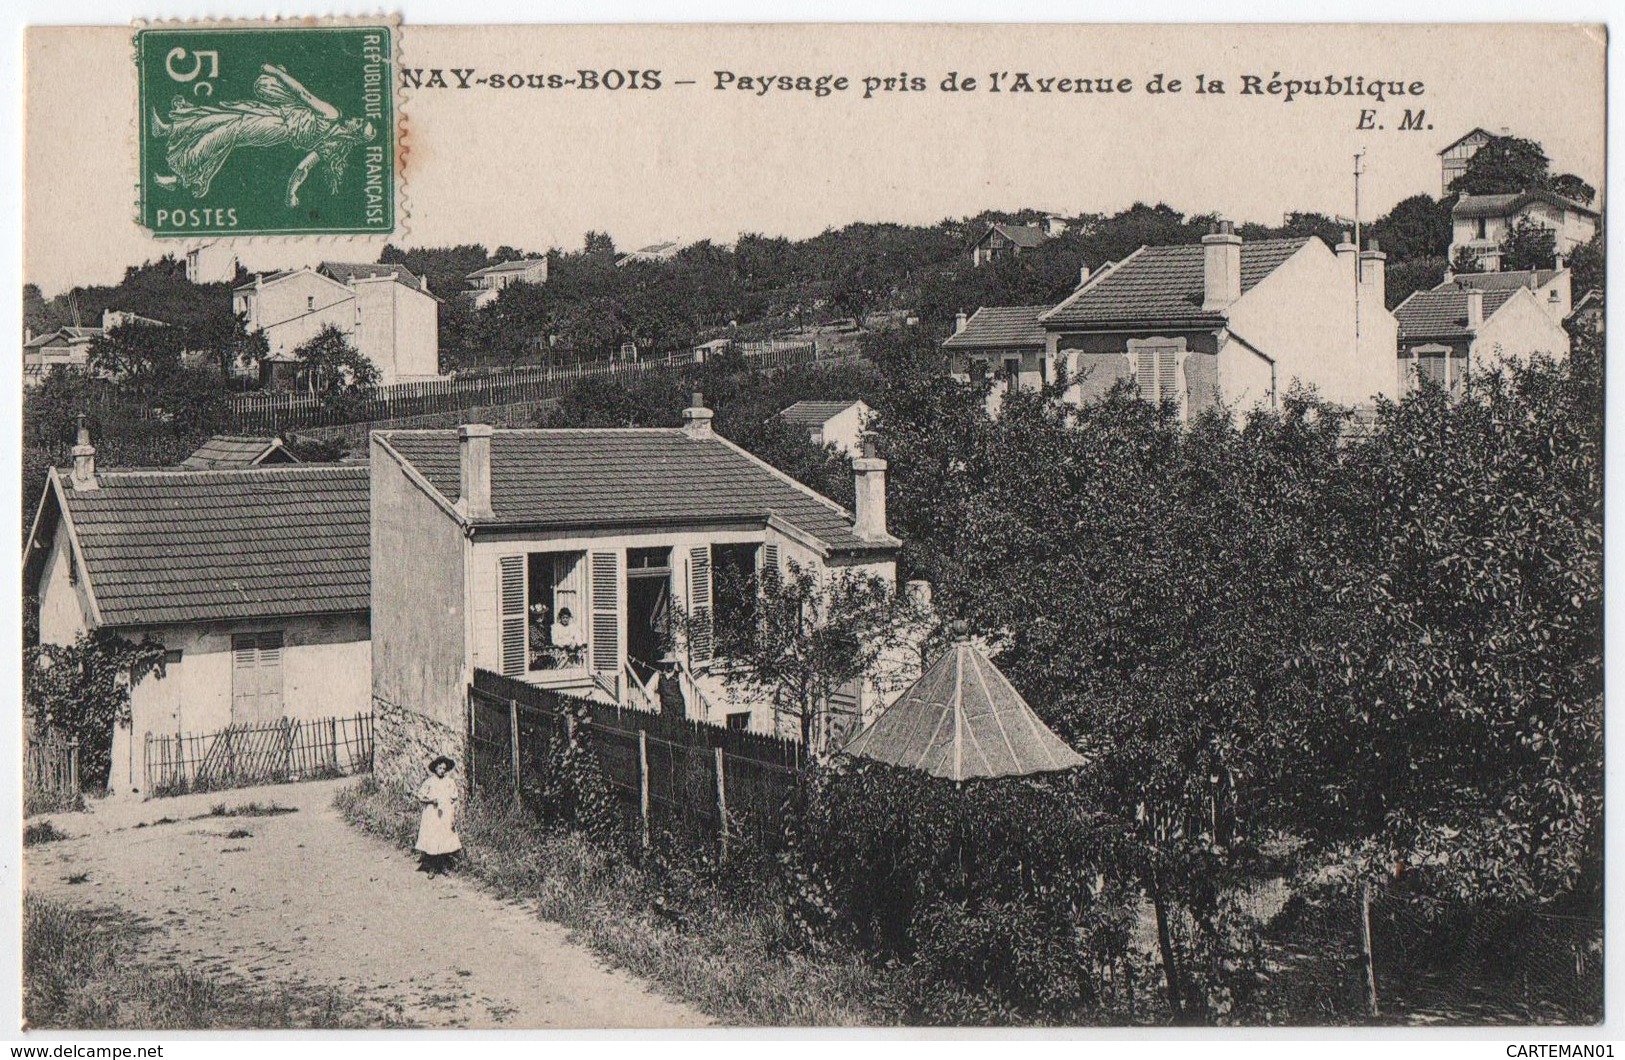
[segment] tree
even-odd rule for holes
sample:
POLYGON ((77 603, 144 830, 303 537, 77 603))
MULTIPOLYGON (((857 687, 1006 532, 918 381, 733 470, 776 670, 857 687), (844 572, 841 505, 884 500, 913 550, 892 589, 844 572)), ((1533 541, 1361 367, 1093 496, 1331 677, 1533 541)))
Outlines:
POLYGON ((160 377, 180 370, 184 336, 179 329, 165 325, 134 321, 113 328, 92 339, 89 352, 89 365, 95 371, 126 384, 138 393, 147 393, 160 377))
POLYGON ((1511 227, 1500 243, 1500 268, 1506 271, 1549 269, 1554 266, 1556 232, 1531 218, 1524 216, 1511 227))
POLYGON ((87 786, 106 787, 110 773, 113 728, 130 723, 130 689, 152 673, 163 677, 165 646, 145 637, 139 644, 103 630, 82 632, 72 645, 38 644, 24 653, 24 695, 36 723, 57 729, 80 741, 81 776, 87 786))
POLYGON ((1492 136, 1470 158, 1464 171, 1450 183, 1447 190, 1453 194, 1485 195, 1490 194, 1513 194, 1547 186, 1549 178, 1549 161, 1541 145, 1534 141, 1511 136, 1492 136))
POLYGON ((1553 177, 1550 182, 1550 189, 1557 194, 1570 200, 1589 206, 1595 198, 1595 187, 1574 174, 1565 173, 1553 177))
POLYGON ((1390 271, 1395 264, 1414 260, 1446 257, 1452 238, 1451 210, 1456 199, 1452 196, 1438 201, 1424 193, 1401 200, 1389 212, 1372 224, 1370 234, 1379 241, 1381 248, 1389 255, 1390 271))
POLYGON ((584 235, 583 251, 587 256, 613 259, 616 254, 616 246, 612 237, 606 232, 591 230, 584 235))
POLYGON ((361 410, 372 396, 378 382, 378 371, 371 361, 358 351, 344 334, 332 325, 327 325, 316 335, 294 351, 299 364, 298 377, 301 386, 330 409, 347 413, 361 410))
MULTIPOLYGON (((829 749, 831 699, 839 688, 872 672, 885 654, 898 649, 920 622, 916 608, 876 574, 857 571, 819 572, 791 561, 786 572, 741 577, 730 571, 719 571, 714 591, 726 603, 713 609, 742 616, 740 621, 715 624, 714 654, 735 664, 724 676, 729 686, 773 703, 779 713, 796 721, 804 747, 829 749)), ((694 617, 685 620, 692 637, 694 617)))

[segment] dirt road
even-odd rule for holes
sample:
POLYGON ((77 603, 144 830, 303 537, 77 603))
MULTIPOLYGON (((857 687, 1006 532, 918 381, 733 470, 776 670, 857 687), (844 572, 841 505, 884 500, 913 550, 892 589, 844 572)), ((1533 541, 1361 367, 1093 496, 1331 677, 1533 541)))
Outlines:
POLYGON ((27 848, 25 872, 28 889, 63 902, 127 909, 154 926, 151 957, 229 982, 331 988, 355 999, 370 1011, 415 1025, 512 1028, 691 1027, 706 1024, 703 1015, 658 996, 632 976, 606 968, 589 950, 569 941, 567 930, 488 894, 463 877, 430 878, 416 871, 415 858, 346 825, 332 806, 333 795, 347 780, 276 786, 134 803, 98 802, 91 813, 55 815, 51 821, 71 838, 27 848), (294 809, 274 816, 208 817, 213 806, 239 807, 252 802, 294 809))

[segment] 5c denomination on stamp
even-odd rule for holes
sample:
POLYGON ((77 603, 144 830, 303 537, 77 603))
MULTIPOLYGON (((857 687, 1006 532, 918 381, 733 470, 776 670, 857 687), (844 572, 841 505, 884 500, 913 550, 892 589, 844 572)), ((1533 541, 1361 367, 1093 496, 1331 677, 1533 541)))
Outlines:
POLYGON ((161 237, 392 233, 396 224, 395 118, 393 92, 395 73, 392 26, 347 25, 338 27, 146 28, 137 31, 135 54, 139 71, 140 222, 161 237))

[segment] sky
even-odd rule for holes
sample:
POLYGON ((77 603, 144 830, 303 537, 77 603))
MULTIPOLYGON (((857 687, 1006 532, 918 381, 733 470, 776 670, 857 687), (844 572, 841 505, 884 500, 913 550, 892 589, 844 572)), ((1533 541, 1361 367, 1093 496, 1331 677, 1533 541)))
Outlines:
MULTIPOLYGON (((1572 171, 1601 188, 1604 164, 1604 48, 1600 29, 1573 26, 1356 26, 1314 27, 880 25, 860 26, 407 26, 401 33, 402 66, 526 74, 618 69, 660 72, 660 90, 414 89, 401 96, 403 229, 386 239, 257 238, 235 241, 240 259, 256 271, 330 260, 374 260, 386 240, 410 247, 475 242, 533 250, 578 248, 587 229, 606 230, 623 250, 664 240, 730 242, 744 231, 800 238, 856 221, 926 224, 992 209, 1038 208, 1065 214, 1114 212, 1140 200, 1270 224, 1292 209, 1353 215, 1353 155, 1365 151, 1360 213, 1369 221, 1409 194, 1440 194, 1438 150, 1477 125, 1542 142, 1557 171, 1572 171), (1271 95, 1269 82, 1330 77, 1421 83, 1421 94, 1392 100, 1271 95), (1129 93, 1014 93, 1007 86, 1023 71, 1032 78, 1129 80, 1129 93), (846 76, 851 87, 829 93, 739 90, 741 78, 782 75, 846 76), (943 92, 949 73, 979 78, 977 91, 943 92), (1195 92, 1196 75, 1225 81, 1225 94, 1195 92), (1146 91, 1158 73, 1182 83, 1179 93, 1146 91), (864 76, 898 80, 864 99, 864 76), (1426 112, 1415 131, 1397 129, 1407 109, 1426 112), (1005 92, 985 91, 994 73, 1004 74, 1005 92), (734 75, 727 88, 716 88, 719 70, 734 75), (1261 91, 1243 93, 1249 75, 1261 91)), ((73 285, 116 282, 126 266, 184 249, 185 241, 154 239, 136 224, 136 112, 130 30, 45 27, 29 31, 25 74, 24 278, 51 296, 73 285)))

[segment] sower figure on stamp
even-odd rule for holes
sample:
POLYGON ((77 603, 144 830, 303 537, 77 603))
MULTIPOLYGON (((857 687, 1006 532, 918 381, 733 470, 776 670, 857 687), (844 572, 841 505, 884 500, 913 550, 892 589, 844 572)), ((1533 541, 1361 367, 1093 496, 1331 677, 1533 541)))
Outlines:
POLYGON ((442 875, 449 868, 454 857, 461 849, 461 843, 456 831, 457 815, 460 808, 461 794, 457 781, 450 776, 455 767, 454 760, 441 754, 429 763, 430 774, 419 787, 417 794, 422 810, 415 848, 422 856, 420 870, 432 876, 442 875))
POLYGON ((336 107, 318 98, 280 66, 264 65, 252 88, 256 99, 197 105, 178 95, 172 101, 167 121, 155 112, 151 116, 152 135, 167 141, 165 159, 173 173, 155 177, 160 187, 182 186, 196 198, 206 197, 212 182, 234 150, 240 147, 274 147, 289 145, 307 151, 292 173, 287 186, 287 205, 299 205, 298 191, 316 164, 325 163, 332 192, 337 192, 351 151, 359 143, 373 140, 378 132, 371 123, 357 118, 343 118, 336 107))

